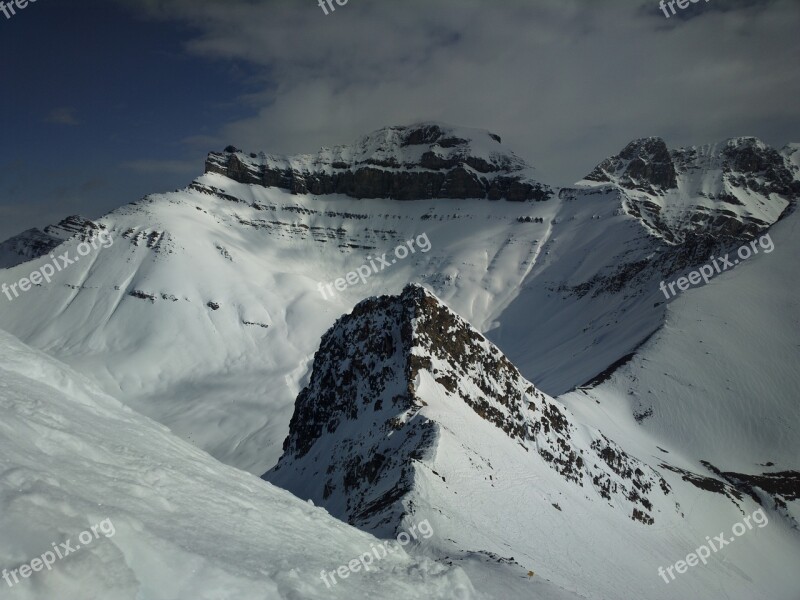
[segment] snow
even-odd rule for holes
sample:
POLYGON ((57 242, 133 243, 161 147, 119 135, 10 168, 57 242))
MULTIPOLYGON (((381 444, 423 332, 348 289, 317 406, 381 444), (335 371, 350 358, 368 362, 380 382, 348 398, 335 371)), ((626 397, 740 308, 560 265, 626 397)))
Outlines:
MULTIPOLYGON (((673 489, 672 501, 679 500, 685 519, 666 500, 652 527, 633 521, 622 511, 612 509, 589 488, 566 484, 554 471, 535 466, 535 460, 515 443, 498 435, 495 429, 446 398, 429 379, 423 381, 424 415, 446 424, 438 441, 435 460, 417 466, 416 475, 420 481, 408 503, 415 506, 414 519, 428 518, 437 534, 438 551, 454 557, 479 549, 514 559, 517 564, 508 569, 518 580, 511 597, 559 598, 568 596, 593 599, 645 597, 649 599, 700 598, 795 598, 800 580, 792 567, 798 552, 797 534, 777 512, 768 513, 770 525, 747 535, 745 544, 726 547, 703 568, 696 568, 666 585, 657 573, 658 566, 669 566, 696 548, 707 536, 728 530, 742 518, 742 512, 727 499, 692 487, 664 469, 662 473, 673 489), (526 571, 533 570, 540 586, 529 592, 526 571), (445 484, 432 470, 447 480, 445 484)), ((747 499, 742 508, 747 515, 759 507, 747 499)), ((456 561, 470 574, 472 561, 456 561)), ((480 592, 485 578, 473 577, 480 592)), ((654 455, 658 452, 651 443, 647 450, 654 455)), ((632 446, 626 437, 626 450, 632 446)))
POLYGON ((224 465, 100 391, 91 381, 0 331, 0 507, 0 567, 13 570, 51 549, 51 543, 74 539, 92 525, 109 518, 116 532, 55 562, 53 570, 36 573, 10 588, 0 579, 0 598, 82 600, 90 597, 108 600, 171 600, 229 598, 259 599, 384 597, 462 599, 474 597, 471 584, 460 569, 413 557, 401 549, 374 563, 370 573, 354 573, 329 589, 320 578, 321 570, 331 571, 368 551, 380 541, 330 517, 325 510, 313 506, 253 476, 224 465))
MULTIPOLYGON (((597 425, 606 432, 620 413, 653 409, 653 417, 644 421, 644 428, 657 440, 708 461, 725 471, 764 472, 756 463, 775 462, 774 470, 795 469, 800 446, 796 428, 800 420, 800 407, 796 401, 800 392, 800 299, 797 294, 798 216, 795 212, 769 230, 775 249, 770 253, 756 255, 712 279, 708 285, 682 292, 668 307, 665 326, 611 380, 591 392, 604 399, 603 410, 608 411, 610 401, 616 416, 597 425)), ((582 394, 573 394, 574 404, 585 404, 582 394)))
MULTIPOLYGON (((108 228, 115 244, 57 274, 50 285, 37 287, 10 303, 1 295, 0 326, 98 380, 104 390, 227 463, 260 475, 277 462, 302 375, 327 327, 365 296, 400 291, 408 281, 423 281, 442 291, 442 297, 480 328, 513 299, 531 267, 556 206, 550 202, 526 203, 444 200, 412 202, 361 201, 343 197, 311 197, 235 183, 217 174, 206 174, 197 181, 245 200, 239 204, 192 189, 151 197, 111 213, 97 222, 108 228), (392 252, 396 246, 427 233, 432 250, 413 254, 326 301, 317 284, 328 283, 369 262, 367 257, 392 252), (522 216, 542 216, 544 224, 516 222, 522 216), (133 290, 154 296, 152 301, 129 296, 133 290), (269 328, 243 325, 243 321, 263 323, 269 328), (210 311, 207 302, 219 303, 220 310, 210 311)), ((0 281, 14 283, 47 261, 47 257, 0 272, 0 281)), ((75 254, 76 239, 58 249, 75 254)))

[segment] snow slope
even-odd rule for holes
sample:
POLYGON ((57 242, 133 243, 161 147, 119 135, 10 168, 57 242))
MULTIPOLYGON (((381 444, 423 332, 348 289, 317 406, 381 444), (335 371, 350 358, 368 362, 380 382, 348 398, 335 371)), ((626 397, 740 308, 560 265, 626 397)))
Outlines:
POLYGON ((253 600, 374 597, 463 599, 475 597, 470 582, 461 570, 414 557, 399 549, 375 564, 370 573, 355 573, 329 589, 320 578, 320 570, 331 571, 370 550, 378 540, 329 516, 323 509, 313 506, 253 476, 223 465, 169 433, 164 427, 130 411, 79 374, 0 331, 0 513, 0 569, 16 569, 68 539, 75 548, 80 533, 109 518, 112 523, 97 540, 56 562, 50 571, 40 571, 10 588, 0 579, 0 598, 22 600, 60 599, 153 600, 222 599, 253 600))
MULTIPOLYGON (((548 227, 546 223, 519 223, 518 218, 536 216, 549 221, 556 206, 548 202, 508 203, 500 214, 495 203, 478 200, 439 200, 403 203, 292 195, 282 190, 240 184, 215 174, 206 174, 190 189, 151 197, 118 210, 97 221, 114 239, 113 247, 99 249, 12 302, 0 295, 0 324, 34 346, 56 356, 99 381, 105 390, 226 462, 259 474, 277 462, 301 379, 323 333, 339 316, 366 295, 400 290, 410 280, 430 282, 479 327, 512 298, 531 267, 548 227), (419 250, 344 292, 324 298, 317 285, 334 281, 385 253, 390 262, 396 245, 427 235, 430 251, 419 250)), ((47 256, 0 272, 0 281, 11 284, 50 261, 47 256)), ((57 250, 75 256, 80 239, 75 237, 57 250)))
POLYGON ((797 467, 800 450, 800 370, 800 305, 797 258, 800 254, 799 215, 795 212, 776 224, 769 232, 775 250, 754 256, 712 279, 708 285, 687 290, 668 305, 665 324, 639 351, 606 382, 590 390, 563 397, 572 407, 585 406, 591 411, 596 406, 585 397, 601 400, 601 411, 609 416, 596 415, 593 419, 604 431, 612 432, 630 425, 623 415, 645 414, 641 427, 664 444, 682 448, 690 456, 709 461, 720 469, 756 473, 797 467), (768 470, 762 466, 770 461, 776 465, 768 470))

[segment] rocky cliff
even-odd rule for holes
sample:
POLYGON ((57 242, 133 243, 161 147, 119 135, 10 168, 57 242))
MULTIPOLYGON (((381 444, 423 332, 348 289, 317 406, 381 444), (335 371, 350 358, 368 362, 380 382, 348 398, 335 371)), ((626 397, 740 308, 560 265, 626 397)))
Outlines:
POLYGON ((503 146, 500 137, 487 131, 451 127, 436 123, 422 123, 417 125, 388 127, 371 133, 351 145, 322 149, 315 155, 302 155, 289 157, 247 153, 229 145, 224 152, 210 152, 206 162, 206 172, 219 173, 242 183, 282 188, 298 194, 341 194, 357 198, 389 198, 403 200, 442 198, 485 198, 490 200, 531 201, 545 201, 553 194, 550 188, 532 179, 532 168, 503 146))
POLYGON ((421 286, 410 285, 399 295, 365 299, 326 333, 315 356, 311 380, 298 396, 280 464, 263 477, 303 498, 325 506, 333 515, 370 530, 391 529, 414 504, 416 464, 428 464, 444 450, 439 441, 444 431, 453 432, 471 458, 469 467, 480 480, 495 475, 489 457, 497 445, 510 443, 518 460, 534 473, 541 469, 554 471, 564 485, 592 488, 600 498, 622 505, 632 519, 650 524, 656 511, 650 497, 669 494, 669 486, 655 471, 628 454, 600 432, 586 432, 563 406, 534 387, 495 346, 421 286))

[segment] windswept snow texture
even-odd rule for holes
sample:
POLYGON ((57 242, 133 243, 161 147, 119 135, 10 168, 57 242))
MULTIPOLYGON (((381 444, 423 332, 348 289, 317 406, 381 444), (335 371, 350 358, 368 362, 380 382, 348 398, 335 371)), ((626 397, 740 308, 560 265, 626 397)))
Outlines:
POLYGON ((98 539, 11 588, 0 579, 0 598, 12 600, 85 600, 90 597, 106 600, 261 600, 331 598, 435 598, 461 600, 475 597, 471 583, 459 568, 412 557, 401 549, 374 563, 370 573, 356 572, 328 589, 319 576, 323 569, 329 572, 372 549, 380 541, 329 516, 326 512, 250 475, 221 464, 148 419, 133 413, 78 374, 0 331, 0 569, 15 570, 68 539, 75 549, 80 533, 108 518, 113 525, 113 536, 98 539))

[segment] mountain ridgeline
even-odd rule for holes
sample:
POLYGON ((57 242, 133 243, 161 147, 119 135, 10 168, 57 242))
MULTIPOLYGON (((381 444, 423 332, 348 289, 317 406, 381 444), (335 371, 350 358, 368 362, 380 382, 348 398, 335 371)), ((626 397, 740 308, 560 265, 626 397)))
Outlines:
MULTIPOLYGON (((630 456, 598 431, 591 434, 591 442, 576 434, 580 427, 562 405, 535 388, 493 344, 421 286, 409 285, 399 296, 365 299, 326 333, 315 356, 310 382, 299 394, 280 463, 264 478, 327 508, 334 515, 369 530, 398 525, 404 514, 403 502, 414 493, 414 463, 429 463, 438 452, 442 428, 481 430, 482 422, 492 425, 483 443, 491 447, 499 437, 512 442, 533 471, 549 467, 571 485, 593 487, 600 496, 628 508, 630 518, 653 524, 651 495, 669 495, 669 486, 657 472, 630 456), (444 409, 433 418, 428 408, 444 409)), ((472 448, 472 452, 485 455, 486 449, 472 448)))
POLYGON ((490 200, 545 201, 553 195, 551 188, 532 179, 529 165, 512 153, 504 149, 499 136, 485 131, 456 129, 430 123, 409 127, 398 126, 382 129, 362 138, 352 145, 323 148, 316 156, 306 155, 288 157, 247 154, 230 145, 223 153, 210 153, 206 162, 206 172, 219 173, 239 182, 281 188, 297 194, 341 194, 356 198, 388 198, 400 200, 412 200, 436 198, 486 198, 490 200))

